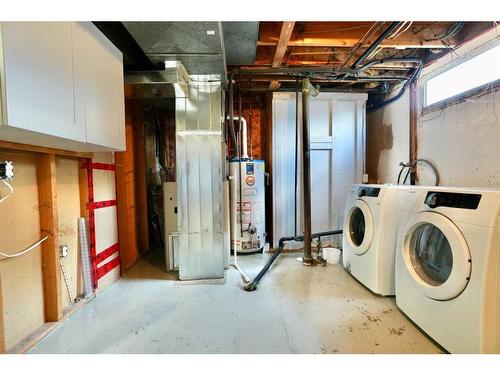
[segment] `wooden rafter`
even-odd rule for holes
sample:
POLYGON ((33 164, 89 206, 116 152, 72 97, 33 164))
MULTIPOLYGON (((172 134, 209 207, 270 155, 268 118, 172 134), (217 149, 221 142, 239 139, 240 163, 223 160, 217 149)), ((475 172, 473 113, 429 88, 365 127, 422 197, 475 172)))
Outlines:
MULTIPOLYGON (((277 42, 273 60, 272 63, 272 67, 280 67, 283 61, 286 52, 288 47, 289 41, 293 32, 295 21, 286 21, 282 23, 279 37, 277 42)), ((279 88, 279 81, 273 80, 270 85, 269 89, 273 91, 279 88)))

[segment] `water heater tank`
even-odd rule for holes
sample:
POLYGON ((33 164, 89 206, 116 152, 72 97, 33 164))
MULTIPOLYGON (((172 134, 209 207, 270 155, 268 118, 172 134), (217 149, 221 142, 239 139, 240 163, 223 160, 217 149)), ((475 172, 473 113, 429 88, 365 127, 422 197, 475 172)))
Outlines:
POLYGON ((229 162, 230 168, 230 191, 231 249, 240 253, 248 253, 262 250, 266 242, 265 215, 265 166, 264 161, 260 160, 232 160, 229 162), (240 176, 239 169, 241 165, 241 205, 240 202, 240 189, 239 178, 240 176), (240 221, 240 211, 241 213, 241 224, 240 221))

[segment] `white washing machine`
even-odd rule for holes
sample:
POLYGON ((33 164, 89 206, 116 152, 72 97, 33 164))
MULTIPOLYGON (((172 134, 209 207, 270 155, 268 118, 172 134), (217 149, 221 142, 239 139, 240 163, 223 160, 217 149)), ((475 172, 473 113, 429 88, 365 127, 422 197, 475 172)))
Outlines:
POLYGON ((387 296, 395 294, 394 274, 396 241, 397 237, 399 202, 405 187, 394 185, 364 185, 354 184, 351 189, 346 202, 343 230, 343 264, 346 270, 362 283, 376 294, 387 296))
POLYGON ((400 219, 403 223, 399 229, 396 257, 396 303, 403 312, 439 344, 451 353, 500 353, 500 190, 489 190, 437 187, 418 187, 415 192, 407 191, 405 201, 414 203, 402 207, 400 219))

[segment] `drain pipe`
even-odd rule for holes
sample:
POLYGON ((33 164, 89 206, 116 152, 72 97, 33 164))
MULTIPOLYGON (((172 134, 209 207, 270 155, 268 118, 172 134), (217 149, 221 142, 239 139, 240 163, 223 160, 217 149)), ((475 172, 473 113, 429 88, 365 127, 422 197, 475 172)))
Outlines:
POLYGON ((236 139, 236 135, 234 127, 234 104, 233 99, 234 101, 233 89, 234 73, 231 73, 229 79, 229 90, 228 94, 229 98, 228 97, 229 105, 229 117, 228 115, 230 122, 229 126, 230 128, 230 133, 233 145, 236 149, 236 154, 240 153, 239 152, 238 148, 238 143, 236 139))
MULTIPOLYGON (((262 278, 269 269, 273 263, 281 253, 284 247, 285 242, 294 241, 305 241, 304 236, 292 236, 288 237, 284 237, 280 239, 278 245, 278 249, 274 253, 268 260, 262 269, 252 281, 245 283, 243 289, 246 291, 253 291, 257 289, 257 286, 262 278)), ((311 239, 334 235, 339 235, 343 234, 343 230, 336 230, 332 231, 322 232, 311 234, 311 239)))
POLYGON ((309 78, 305 78, 302 83, 302 139, 303 153, 302 157, 303 165, 303 178, 304 200, 304 248, 303 265, 313 265, 313 260, 311 250, 311 190, 310 167, 310 146, 309 123, 309 95, 316 96, 318 95, 319 91, 310 84, 309 78))

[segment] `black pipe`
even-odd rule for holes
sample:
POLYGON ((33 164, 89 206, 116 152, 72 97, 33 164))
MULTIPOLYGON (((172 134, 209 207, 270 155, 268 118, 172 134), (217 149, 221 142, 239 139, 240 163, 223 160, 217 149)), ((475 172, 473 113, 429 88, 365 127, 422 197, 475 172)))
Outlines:
POLYGON ((313 261, 311 251, 311 235, 312 231, 311 226, 311 189, 310 166, 309 122, 309 79, 307 78, 302 81, 302 155, 303 180, 304 224, 304 252, 303 263, 306 265, 311 265, 313 261))
MULTIPOLYGON (((262 269, 252 281, 244 286, 244 291, 253 291, 257 289, 257 286, 262 278, 269 269, 273 263, 280 254, 284 247, 284 243, 290 241, 304 241, 304 236, 292 236, 288 237, 281 237, 278 243, 278 249, 274 253, 268 260, 262 269)), ((338 235, 343 233, 343 230, 336 230, 332 231, 322 232, 311 234, 311 238, 317 238, 332 235, 338 235)))
POLYGON ((383 41, 400 25, 400 22, 392 22, 388 27, 363 53, 353 64, 351 67, 352 69, 356 69, 380 44, 383 41))
POLYGON ((367 112, 371 112, 379 109, 383 107, 396 101, 402 97, 408 86, 417 80, 423 68, 423 64, 422 60, 417 60, 413 59, 419 62, 419 66, 415 70, 411 77, 404 84, 398 94, 384 101, 367 106, 367 112))

